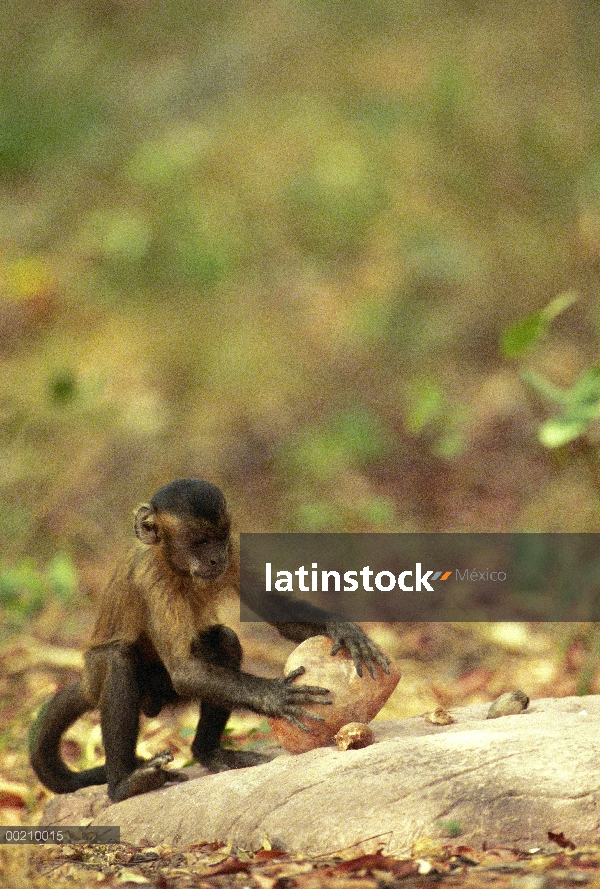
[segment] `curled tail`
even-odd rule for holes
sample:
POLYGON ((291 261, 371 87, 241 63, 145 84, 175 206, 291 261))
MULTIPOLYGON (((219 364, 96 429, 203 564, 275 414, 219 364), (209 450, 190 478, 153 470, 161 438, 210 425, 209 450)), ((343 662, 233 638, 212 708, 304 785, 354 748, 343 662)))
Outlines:
POLYGON ((30 762, 40 781, 50 790, 55 793, 68 793, 87 786, 106 783, 106 772, 103 766, 76 772, 69 769, 60 756, 60 743, 63 732, 91 707, 81 690, 81 684, 77 682, 61 690, 47 703, 43 706, 30 730, 29 739, 30 762))

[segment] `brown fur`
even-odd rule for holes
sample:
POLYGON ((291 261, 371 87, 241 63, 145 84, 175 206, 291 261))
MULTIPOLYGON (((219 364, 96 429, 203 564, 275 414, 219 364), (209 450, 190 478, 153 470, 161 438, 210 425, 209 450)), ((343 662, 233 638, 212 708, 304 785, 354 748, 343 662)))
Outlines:
POLYGON ((188 575, 175 573, 165 558, 163 550, 137 544, 127 559, 116 571, 101 597, 96 623, 92 634, 90 649, 115 642, 150 644, 167 659, 189 656, 192 641, 199 631, 216 621, 216 605, 226 589, 238 584, 237 560, 216 580, 208 581, 188 575))

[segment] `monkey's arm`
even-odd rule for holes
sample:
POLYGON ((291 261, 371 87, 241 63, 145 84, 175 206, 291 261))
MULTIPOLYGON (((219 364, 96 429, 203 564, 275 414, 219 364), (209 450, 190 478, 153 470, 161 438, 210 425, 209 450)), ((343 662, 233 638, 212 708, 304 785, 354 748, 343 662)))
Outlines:
POLYGON ((305 671, 299 668, 280 680, 261 677, 212 662, 202 656, 192 655, 193 638, 190 638, 190 630, 198 627, 198 616, 185 599, 177 598, 161 604, 158 593, 153 599, 154 607, 149 607, 149 628, 152 641, 170 676, 174 689, 181 698, 214 704, 228 709, 243 708, 269 716, 284 718, 306 731, 301 718, 322 719, 301 706, 310 703, 331 704, 329 690, 316 686, 295 685, 291 682, 305 671), (169 621, 164 620, 164 609, 168 605, 169 621))
POLYGON ((265 593, 262 575, 258 570, 246 569, 246 579, 243 591, 241 588, 238 550, 234 546, 231 566, 237 574, 237 585, 242 602, 285 637, 293 642, 303 642, 313 636, 328 636, 333 640, 332 655, 336 655, 340 649, 345 648, 349 651, 359 676, 363 675, 363 663, 371 675, 375 679, 377 665, 388 674, 390 660, 376 644, 355 624, 317 606, 276 592, 265 593))
POLYGON ((301 720, 307 718, 323 721, 321 717, 303 708, 303 704, 331 704, 330 692, 323 687, 291 684, 306 671, 301 666, 281 679, 270 679, 196 660, 176 659, 168 667, 175 690, 184 699, 194 699, 232 709, 243 708, 272 717, 284 718, 304 731, 309 731, 301 720))
POLYGON ((277 629, 282 636, 295 642, 301 642, 313 636, 324 635, 334 640, 331 655, 335 655, 344 646, 351 655, 359 676, 363 675, 363 663, 374 679, 377 665, 383 669, 385 673, 389 673, 389 659, 369 637, 354 623, 343 620, 333 613, 325 611, 309 603, 289 597, 279 593, 265 593, 261 588, 260 595, 244 592, 244 602, 258 614, 277 629))

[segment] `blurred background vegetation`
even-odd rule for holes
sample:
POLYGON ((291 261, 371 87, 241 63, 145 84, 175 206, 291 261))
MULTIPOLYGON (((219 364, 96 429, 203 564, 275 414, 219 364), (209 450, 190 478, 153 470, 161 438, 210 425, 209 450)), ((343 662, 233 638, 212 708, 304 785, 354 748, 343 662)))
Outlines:
MULTIPOLYGON (((82 644, 89 625, 91 601, 131 539, 131 509, 167 480, 188 474, 207 477, 224 487, 240 531, 600 531, 597 452, 600 231, 600 11, 597 0, 500 3, 496 0, 160 0, 3 0, 0 11, 0 589, 5 635, 29 628, 46 642, 82 644)), ((403 653, 424 660, 455 651, 451 681, 466 675, 464 692, 436 694, 445 703, 488 689, 496 668, 526 651, 533 690, 596 689, 597 645, 585 627, 563 634, 554 648, 517 625, 499 635, 414 629, 403 636, 403 653)), ((15 667, 13 634, 10 671, 21 689, 27 658, 15 667)))

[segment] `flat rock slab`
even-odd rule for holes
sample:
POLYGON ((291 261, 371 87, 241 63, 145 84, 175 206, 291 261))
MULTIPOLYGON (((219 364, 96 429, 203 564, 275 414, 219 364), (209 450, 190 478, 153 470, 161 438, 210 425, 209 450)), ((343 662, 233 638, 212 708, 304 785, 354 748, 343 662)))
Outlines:
POLYGON ((376 743, 364 749, 344 752, 326 747, 298 755, 283 754, 262 766, 212 775, 205 774, 200 766, 190 769, 193 780, 110 805, 104 788, 91 788, 53 799, 45 808, 43 824, 72 824, 121 825, 121 840, 137 844, 144 840, 177 846, 219 839, 244 849, 260 848, 265 840, 292 853, 319 857, 356 846, 357 853, 383 848, 389 854, 407 854, 418 838, 443 836, 449 821, 461 830, 459 842, 480 846, 482 842, 520 847, 549 846, 547 831, 560 832, 578 845, 600 842, 600 696, 536 700, 521 714, 486 720, 489 704, 451 710, 457 722, 447 726, 432 725, 420 717, 372 724, 376 743))

